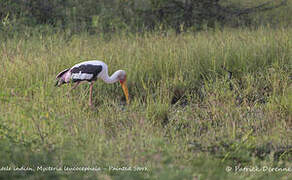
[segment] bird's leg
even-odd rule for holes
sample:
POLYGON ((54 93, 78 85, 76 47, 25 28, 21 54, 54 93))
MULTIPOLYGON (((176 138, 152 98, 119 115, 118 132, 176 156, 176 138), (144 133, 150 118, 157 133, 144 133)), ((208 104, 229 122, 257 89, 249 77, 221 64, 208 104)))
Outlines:
POLYGON ((92 95, 93 83, 91 81, 90 86, 90 93, 89 97, 90 95, 89 100, 89 106, 92 106, 92 95))
POLYGON ((68 96, 69 94, 69 93, 73 90, 79 85, 80 85, 80 83, 81 81, 77 82, 73 85, 73 86, 67 93, 68 96))
POLYGON ((80 83, 81 81, 78 82, 74 84, 74 86, 69 90, 71 91, 77 87, 80 83))

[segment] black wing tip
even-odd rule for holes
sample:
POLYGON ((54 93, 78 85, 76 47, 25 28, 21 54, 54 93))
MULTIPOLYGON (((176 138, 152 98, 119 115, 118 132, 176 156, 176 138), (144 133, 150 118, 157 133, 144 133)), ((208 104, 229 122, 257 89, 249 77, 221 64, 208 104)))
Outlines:
POLYGON ((68 69, 70 68, 66 69, 62 71, 59 73, 58 74, 56 77, 57 80, 65 73, 71 69, 68 69))
POLYGON ((54 86, 57 87, 58 87, 59 80, 58 82, 57 80, 54 86))

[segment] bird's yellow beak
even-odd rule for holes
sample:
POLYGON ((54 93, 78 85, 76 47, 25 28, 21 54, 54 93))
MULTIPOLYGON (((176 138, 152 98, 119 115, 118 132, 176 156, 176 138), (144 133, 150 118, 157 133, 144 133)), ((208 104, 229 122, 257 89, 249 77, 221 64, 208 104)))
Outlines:
POLYGON ((126 81, 120 81, 120 83, 122 87, 123 91, 125 95, 127 104, 129 104, 129 98, 128 89, 126 83, 126 81))

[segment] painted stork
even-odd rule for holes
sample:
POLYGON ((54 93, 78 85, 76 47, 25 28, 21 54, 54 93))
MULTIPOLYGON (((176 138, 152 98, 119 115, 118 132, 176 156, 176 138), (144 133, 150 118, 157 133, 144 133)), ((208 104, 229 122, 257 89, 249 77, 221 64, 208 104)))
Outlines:
POLYGON ((107 64, 101 61, 96 60, 92 60, 90 61, 85 61, 77 64, 70 68, 64 70, 59 73, 56 77, 57 81, 55 85, 55 86, 59 87, 63 84, 72 82, 75 83, 71 90, 70 91, 76 88, 81 82, 85 82, 86 81, 90 83, 90 90, 89 105, 92 106, 92 94, 93 84, 98 78, 102 79, 105 83, 109 83, 110 84, 119 81, 121 85, 126 98, 127 104, 129 104, 128 91, 128 89, 126 83, 126 72, 123 70, 119 70, 114 73, 109 77, 107 64))

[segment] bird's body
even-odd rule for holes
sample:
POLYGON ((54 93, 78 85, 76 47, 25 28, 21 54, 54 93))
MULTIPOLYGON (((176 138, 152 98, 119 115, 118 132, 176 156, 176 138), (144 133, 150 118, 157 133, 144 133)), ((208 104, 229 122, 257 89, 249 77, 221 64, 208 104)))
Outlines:
POLYGON ((97 80, 99 78, 103 80, 104 82, 109 83, 114 83, 118 81, 120 81, 121 84, 125 94, 127 102, 128 104, 128 92, 126 84, 125 85, 126 79, 126 74, 124 70, 120 70, 116 71, 113 75, 109 77, 107 64, 101 61, 96 60, 92 60, 90 61, 85 61, 77 64, 70 68, 64 70, 57 75, 56 78, 57 79, 56 86, 60 86, 63 84, 72 82, 75 83, 75 84, 72 89, 76 88, 80 83, 85 81, 90 82, 90 100, 89 104, 92 105, 92 90, 93 82, 97 80))
POLYGON ((86 61, 79 63, 68 69, 66 69, 58 74, 56 77, 56 78, 61 80, 61 83, 59 80, 58 82, 63 84, 64 83, 69 83, 70 81, 74 82, 87 81, 89 82, 97 80, 102 74, 105 74, 105 70, 107 70, 107 66, 104 62, 95 60, 91 61, 86 61))
POLYGON ((98 76, 98 75, 103 74, 100 72, 104 69, 105 69, 101 63, 96 63, 96 61, 88 61, 90 62, 81 63, 76 65, 72 67, 70 71, 71 73, 71 80, 72 78, 73 82, 84 81, 89 81, 89 82, 97 80, 98 76), (86 64, 87 63, 89 64, 86 64))

